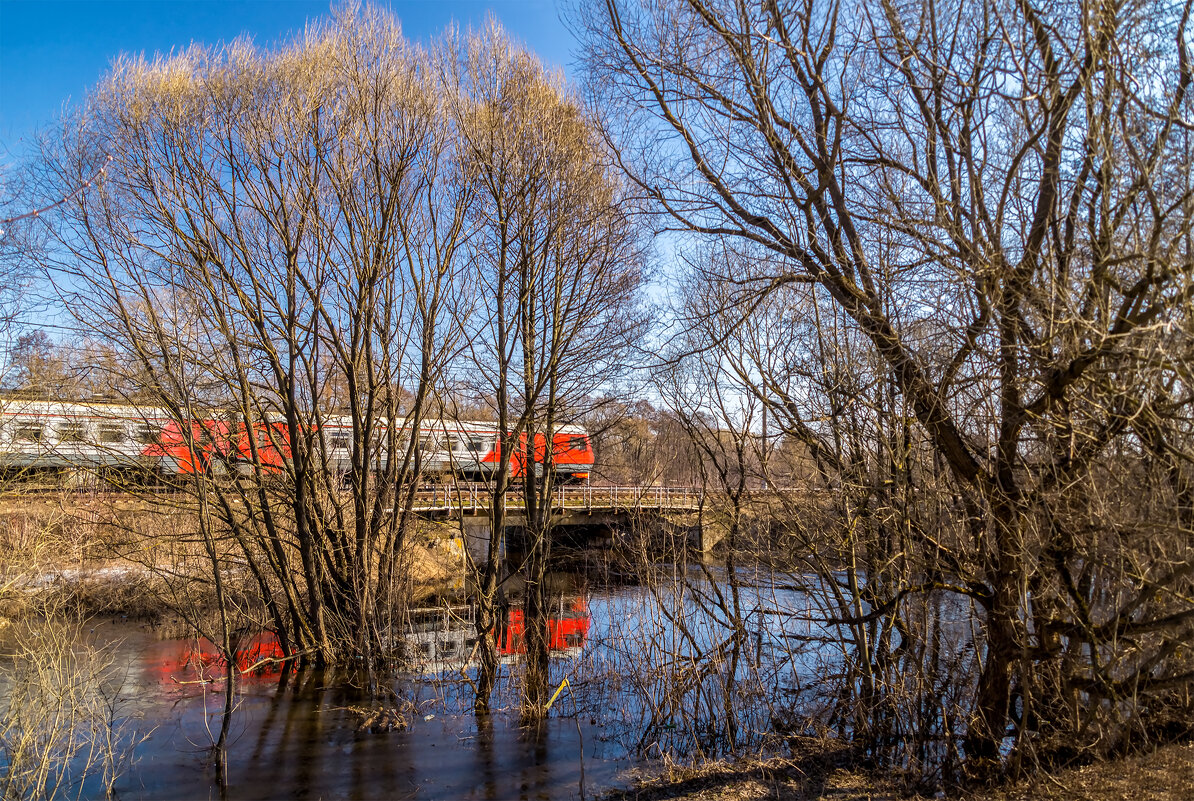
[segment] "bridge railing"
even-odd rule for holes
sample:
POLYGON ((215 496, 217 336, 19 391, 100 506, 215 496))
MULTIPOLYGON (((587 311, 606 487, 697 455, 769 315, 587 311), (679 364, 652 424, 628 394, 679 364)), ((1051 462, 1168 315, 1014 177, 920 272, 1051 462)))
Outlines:
MULTIPOLYGON (((563 485, 552 489, 551 508, 562 509, 616 509, 621 510, 644 509, 696 509, 704 502, 704 490, 692 487, 563 485)), ((491 489, 485 484, 447 484, 425 486, 417 491, 413 507, 419 510, 441 510, 462 509, 471 511, 490 508, 491 489)), ((507 495, 507 507, 517 509, 524 505, 521 488, 511 488, 507 495)))
POLYGON ((579 487, 565 486, 558 487, 555 492, 554 505, 563 508, 575 507, 632 509, 637 508, 694 508, 700 505, 703 499, 703 492, 700 488, 656 486, 600 486, 587 485, 579 487))

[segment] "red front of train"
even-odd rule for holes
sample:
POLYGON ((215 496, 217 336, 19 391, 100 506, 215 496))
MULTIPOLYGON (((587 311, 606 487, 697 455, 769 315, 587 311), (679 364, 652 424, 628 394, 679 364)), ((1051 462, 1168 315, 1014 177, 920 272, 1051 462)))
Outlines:
MULTIPOLYGON (((580 427, 568 426, 556 432, 552 438, 551 462, 557 473, 579 481, 587 480, 595 461, 595 455, 588 435, 580 427)), ((526 475, 527 434, 520 435, 518 446, 510 460, 512 477, 518 478, 526 475)), ((547 453, 547 436, 539 432, 535 435, 534 460, 537 465, 545 464, 547 453)), ((480 461, 485 464, 496 465, 500 459, 500 446, 495 444, 494 448, 480 461)))
MULTIPOLYGON (((169 421, 162 428, 156 442, 147 445, 140 454, 147 459, 157 459, 164 474, 217 474, 226 470, 247 470, 257 467, 267 473, 280 473, 292 456, 287 428, 283 423, 259 424, 254 427, 253 443, 245 426, 217 420, 193 421, 188 430, 175 421, 169 421)), ((578 427, 568 426, 552 435, 551 468, 565 480, 586 481, 596 460, 588 434, 578 427)), ((485 432, 493 443, 486 452, 477 454, 477 463, 491 474, 500 460, 497 431, 485 432)), ((517 478, 526 475, 527 436, 523 434, 510 459, 511 476, 517 478)), ((547 462, 547 437, 541 433, 535 435, 534 460, 537 466, 547 462)))

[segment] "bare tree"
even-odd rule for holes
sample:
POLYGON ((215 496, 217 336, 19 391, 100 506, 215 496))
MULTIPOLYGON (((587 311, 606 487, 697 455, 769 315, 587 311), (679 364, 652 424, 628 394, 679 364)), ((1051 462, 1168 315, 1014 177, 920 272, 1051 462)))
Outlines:
POLYGON ((485 645, 478 709, 485 708, 497 657, 489 638, 501 574, 499 543, 506 526, 506 496, 512 483, 511 464, 519 468, 526 547, 527 683, 526 712, 542 716, 547 699, 546 575, 550 546, 556 434, 562 425, 580 421, 597 389, 627 369, 631 347, 643 331, 645 320, 637 296, 644 275, 635 224, 621 184, 613 175, 607 153, 593 124, 555 76, 548 75, 534 56, 513 46, 493 22, 467 38, 446 66, 460 90, 457 118, 463 159, 477 196, 472 249, 478 300, 464 322, 480 394, 493 400, 501 458, 493 483, 492 530, 487 561, 481 569, 479 631, 485 645))
POLYGON ((37 219, 46 209, 37 207, 33 202, 28 170, 23 167, 0 168, 0 264, 2 268, 3 286, 0 286, 0 333, 4 340, 4 368, 0 376, 7 383, 13 383, 12 368, 12 352, 29 314, 34 308, 31 297, 32 280, 45 242, 37 219))
POLYGON ((700 483, 700 456, 695 450, 681 420, 673 412, 644 400, 629 402, 613 396, 605 399, 585 418, 585 425, 592 439, 595 454, 594 481, 603 484, 641 486, 665 485, 691 487, 700 483))
POLYGON ((1188 129, 1191 73, 1186 35, 1190 4, 911 3, 725 2, 607 2, 585 5, 588 67, 628 173, 661 215, 660 226, 688 231, 727 256, 705 260, 701 280, 719 285, 704 318, 721 318, 702 347, 724 348, 732 336, 755 350, 739 372, 740 386, 767 404, 775 422, 818 460, 828 486, 862 489, 841 513, 891 556, 923 554, 853 614, 834 614, 832 622, 858 631, 879 620, 899 655, 922 649, 932 633, 899 616, 903 600, 945 592, 973 604, 981 624, 962 716, 968 775, 984 778, 1090 748, 1120 748, 1194 676, 1180 650, 1193 625, 1188 511, 1189 399, 1185 379, 1192 303, 1188 129), (751 321, 777 300, 791 339, 766 336, 751 321))
POLYGON ((211 545, 214 570, 234 559, 251 573, 284 649, 326 663, 361 656, 370 665, 388 645, 400 594, 401 556, 413 525, 410 502, 418 477, 416 430, 455 346, 443 312, 459 289, 456 276, 470 191, 458 177, 453 144, 440 105, 443 94, 423 52, 406 42, 392 16, 369 8, 312 25, 298 39, 269 51, 238 41, 217 50, 198 46, 164 59, 123 58, 46 151, 46 185, 67 187, 102 163, 108 168, 98 187, 65 203, 53 228, 56 284, 67 307, 94 338, 124 353, 138 381, 169 414, 193 454, 192 490, 197 524, 211 545))

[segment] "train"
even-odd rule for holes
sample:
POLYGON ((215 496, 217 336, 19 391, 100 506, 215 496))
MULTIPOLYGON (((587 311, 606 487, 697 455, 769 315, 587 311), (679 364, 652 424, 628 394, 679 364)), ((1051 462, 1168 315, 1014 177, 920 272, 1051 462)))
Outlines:
MULTIPOLYGON (((237 421, 235 415, 214 412, 184 423, 163 408, 103 402, 66 402, 5 398, 0 399, 0 474, 58 472, 140 472, 165 478, 192 475, 281 474, 292 456, 286 426, 278 421, 247 426, 237 421)), ((426 418, 416 427, 405 420, 399 422, 398 452, 404 455, 414 435, 416 459, 423 476, 490 481, 502 462, 499 432, 492 422, 426 418)), ((528 449, 525 433, 508 457, 512 477, 519 478, 531 471, 538 475, 549 465, 559 483, 587 482, 595 462, 591 439, 582 425, 561 425, 552 432, 549 459, 547 435, 536 433, 534 449, 528 449), (533 459, 527 460, 527 450, 533 450, 533 459)), ((323 447, 317 449, 331 471, 347 475, 352 463, 352 423, 348 417, 326 416, 314 434, 323 447)), ((375 469, 386 468, 385 449, 379 449, 375 469)), ((378 430, 385 432, 385 420, 378 430)))

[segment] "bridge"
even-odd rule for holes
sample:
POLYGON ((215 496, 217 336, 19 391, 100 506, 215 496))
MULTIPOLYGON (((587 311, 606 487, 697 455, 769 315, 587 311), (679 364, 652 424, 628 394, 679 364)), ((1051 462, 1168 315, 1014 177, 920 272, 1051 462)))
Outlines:
MULTIPOLYGON (((560 485, 552 490, 550 503, 553 514, 583 513, 692 512, 700 510, 706 496, 702 489, 688 487, 560 485)), ((440 486, 424 486, 417 491, 412 509, 421 516, 440 518, 488 515, 492 501, 492 492, 488 484, 451 484, 440 486)), ((522 511, 526 505, 522 489, 511 487, 506 494, 507 511, 522 511)))
MULTIPOLYGON (((624 530, 634 521, 651 523, 666 529, 682 529, 699 552, 709 552, 725 535, 724 526, 707 519, 698 524, 693 515, 702 509, 707 496, 702 489, 689 487, 561 485, 553 489, 549 497, 553 527, 562 528, 605 527, 624 530)), ((491 486, 484 484, 450 484, 422 487, 416 494, 412 511, 422 518, 441 521, 457 521, 467 530, 470 541, 488 537, 488 523, 493 501, 491 486)), ((509 527, 520 527, 524 522, 525 499, 521 488, 511 487, 506 496, 506 512, 509 527)))

